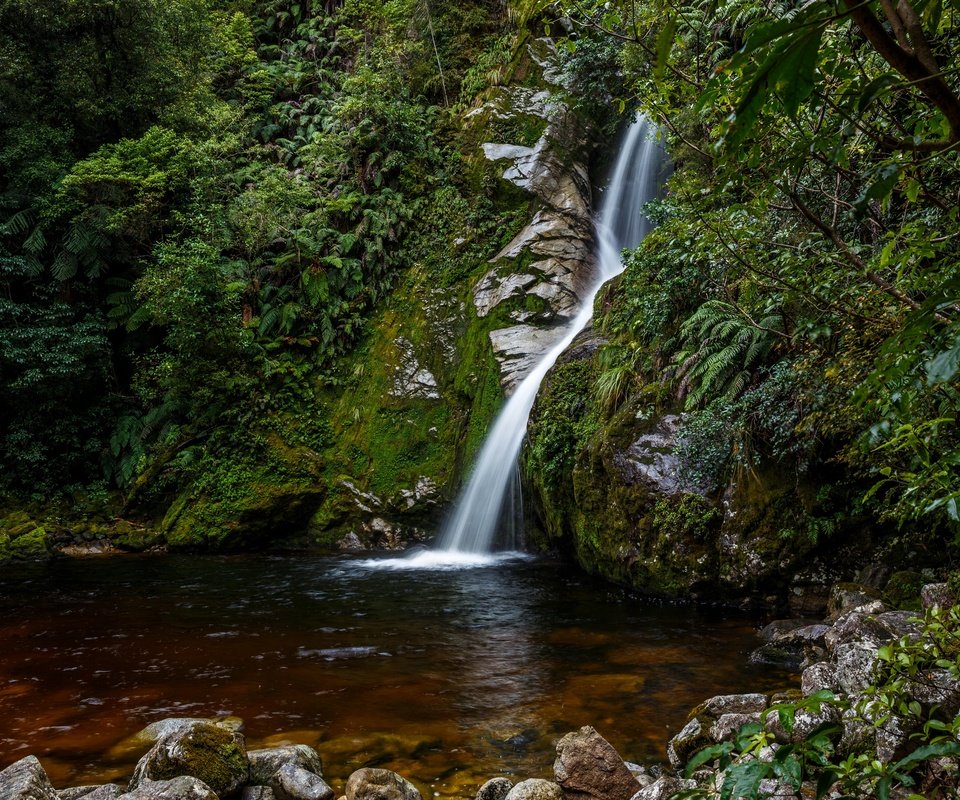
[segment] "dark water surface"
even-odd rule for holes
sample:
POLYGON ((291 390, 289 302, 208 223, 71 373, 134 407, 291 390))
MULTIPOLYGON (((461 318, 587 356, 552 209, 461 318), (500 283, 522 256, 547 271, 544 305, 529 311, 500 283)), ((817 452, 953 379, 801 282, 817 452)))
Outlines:
POLYGON ((126 556, 63 561, 0 575, 0 768, 31 752, 41 758, 56 787, 125 778, 139 754, 121 745, 124 739, 160 717, 230 714, 244 718, 248 747, 300 741, 317 747, 324 759, 326 776, 339 792, 344 777, 358 767, 376 765, 399 771, 433 795, 472 796, 481 781, 498 774, 548 778, 557 737, 582 725, 593 724, 629 761, 662 761, 666 738, 682 726, 690 708, 712 694, 781 687, 796 682, 781 673, 745 664, 758 620, 734 614, 642 602, 549 561, 515 561, 462 571, 379 571, 347 557, 283 556, 204 557, 126 556))

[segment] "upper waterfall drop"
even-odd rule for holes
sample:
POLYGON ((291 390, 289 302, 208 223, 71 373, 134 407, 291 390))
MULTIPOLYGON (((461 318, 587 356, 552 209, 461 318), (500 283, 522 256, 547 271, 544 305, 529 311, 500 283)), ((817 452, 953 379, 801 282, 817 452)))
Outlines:
POLYGON ((438 562, 463 560, 469 563, 479 555, 493 552, 505 510, 513 510, 506 521, 507 528, 515 528, 519 504, 518 457, 526 432, 529 416, 542 381, 557 359, 591 320, 595 297, 604 283, 622 271, 621 251, 638 245, 651 227, 642 212, 643 206, 658 195, 662 182, 661 172, 666 161, 665 153, 658 139, 656 125, 640 115, 626 131, 596 220, 597 272, 594 282, 584 296, 578 313, 567 325, 559 342, 545 354, 518 386, 497 417, 476 460, 472 473, 456 504, 452 515, 443 526, 432 555, 438 562))

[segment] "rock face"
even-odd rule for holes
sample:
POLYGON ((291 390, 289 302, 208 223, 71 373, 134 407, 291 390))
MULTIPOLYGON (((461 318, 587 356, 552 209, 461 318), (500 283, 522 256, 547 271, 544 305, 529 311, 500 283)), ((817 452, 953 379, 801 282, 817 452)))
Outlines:
MULTIPOLYGON (((532 412, 522 470, 540 530, 532 536, 539 546, 573 554, 586 571, 650 594, 765 606, 786 605, 794 580, 802 582, 800 592, 807 605, 800 612, 819 614, 828 598, 815 596, 806 586, 824 587, 857 571, 859 562, 869 557, 872 534, 867 529, 841 530, 835 525, 819 539, 807 534, 807 520, 821 513, 822 494, 811 476, 799 476, 786 465, 762 464, 731 477, 710 478, 699 472, 698 454, 691 455, 683 441, 692 424, 689 416, 669 411, 651 413, 650 400, 639 394, 611 414, 597 397, 598 378, 610 366, 601 358, 605 347, 583 347, 586 331, 558 360, 544 382, 532 412)), ((603 300, 618 295, 615 281, 603 300)))
POLYGON ((509 393, 546 351, 552 348, 562 335, 561 323, 575 315, 597 270, 593 258, 592 190, 587 165, 581 158, 589 158, 591 134, 561 96, 558 72, 548 67, 557 60, 553 42, 540 38, 529 45, 530 55, 541 68, 546 89, 534 90, 524 87, 505 87, 483 107, 471 113, 481 118, 508 117, 538 122, 542 130, 537 141, 528 145, 515 142, 483 142, 484 157, 502 168, 501 177, 535 198, 538 209, 529 223, 489 261, 493 267, 474 285, 474 304, 478 317, 486 317, 505 301, 514 299, 524 304, 508 314, 516 324, 490 331, 489 338, 500 366, 503 388, 509 393))
POLYGON ((0 771, 0 797, 4 800, 58 800, 58 796, 38 760, 32 756, 28 756, 0 771))
POLYGON ((138 790, 146 781, 165 781, 181 776, 191 776, 202 782, 223 800, 236 794, 249 777, 249 767, 242 735, 215 725, 201 722, 175 730, 160 738, 138 763, 130 783, 130 791, 138 790))
POLYGON ((365 768, 356 771, 349 776, 345 789, 346 800, 422 800, 419 790, 403 777, 391 771, 383 769, 365 768))
POLYGON ((573 799, 592 800, 629 800, 642 787, 614 748, 590 726, 586 726, 577 731, 566 735, 557 743, 557 758, 554 765, 555 779, 566 797, 573 799))
POLYGON ((80 800, 80 798, 85 798, 85 800, 114 800, 124 793, 119 785, 111 784, 106 785, 78 787, 58 791, 60 800, 80 800))

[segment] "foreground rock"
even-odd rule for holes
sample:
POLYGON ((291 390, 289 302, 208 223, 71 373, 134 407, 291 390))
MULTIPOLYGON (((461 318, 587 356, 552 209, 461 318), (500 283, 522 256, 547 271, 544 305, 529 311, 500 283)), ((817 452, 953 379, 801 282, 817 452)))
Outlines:
POLYGON ((322 761, 317 751, 305 744, 249 751, 247 755, 249 763, 250 783, 264 785, 268 784, 281 768, 289 765, 301 768, 317 776, 322 776, 322 761))
POLYGON ((553 767, 556 781, 567 798, 590 800, 630 800, 642 787, 614 748, 592 727, 584 726, 580 730, 566 735, 557 744, 557 758, 553 767))
POLYGON ((94 800, 114 800, 124 794, 124 790, 119 786, 115 784, 106 784, 106 785, 78 787, 59 791, 58 793, 60 800, 94 800))
POLYGON ((208 785, 194 777, 184 775, 168 780, 155 781, 149 780, 144 780, 133 790, 125 794, 120 795, 120 800, 219 800, 218 796, 208 785))
POLYGON ((504 800, 563 800, 564 795, 558 784, 542 779, 528 779, 515 785, 506 796, 504 800))
POLYGON ((159 739, 156 743, 138 763, 129 786, 130 792, 134 792, 148 781, 163 781, 190 775, 202 782, 222 800, 236 795, 249 778, 249 766, 242 734, 203 721, 176 729, 159 739))
POLYGON ((0 774, 0 799, 5 800, 58 800, 58 796, 39 761, 33 756, 28 756, 4 769, 0 774))
POLYGON ((419 790, 403 777, 393 772, 383 769, 365 768, 355 771, 348 779, 345 790, 346 800, 422 800, 419 790))
POLYGON ((268 782, 277 800, 333 800, 335 794, 331 787, 319 776, 297 765, 288 763, 284 765, 272 776, 268 782))

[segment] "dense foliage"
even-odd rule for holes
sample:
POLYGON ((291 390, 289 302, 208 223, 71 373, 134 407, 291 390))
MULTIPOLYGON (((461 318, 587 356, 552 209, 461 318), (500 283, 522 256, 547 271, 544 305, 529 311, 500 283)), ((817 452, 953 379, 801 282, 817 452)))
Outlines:
POLYGON ((233 459, 251 447, 250 425, 265 409, 303 405, 332 376, 336 360, 356 344, 371 308, 388 292, 410 261, 404 244, 413 237, 433 191, 456 180, 456 159, 445 151, 450 114, 460 95, 472 96, 487 80, 469 69, 478 52, 494 67, 502 56, 505 15, 499 2, 434 10, 426 0, 290 2, 283 0, 103 0, 81 3, 2 1, 0 7, 0 391, 0 488, 37 496, 131 486, 138 476, 150 477, 154 491, 196 475, 198 458, 233 459))
POLYGON ((522 3, 524 9, 566 13, 572 21, 571 48, 602 33, 621 45, 620 64, 633 93, 620 101, 638 107, 660 122, 677 168, 665 199, 652 211, 661 225, 631 258, 620 291, 622 301, 605 322, 613 338, 598 388, 603 404, 615 406, 659 383, 669 389, 669 400, 689 412, 680 449, 696 455, 687 465, 697 480, 772 459, 791 466, 800 476, 827 462, 849 477, 852 501, 862 502, 875 519, 942 532, 960 530, 960 410, 959 200, 960 78, 957 68, 960 5, 954 2, 758 2, 754 0, 678 3, 667 0, 636 2, 522 3))

